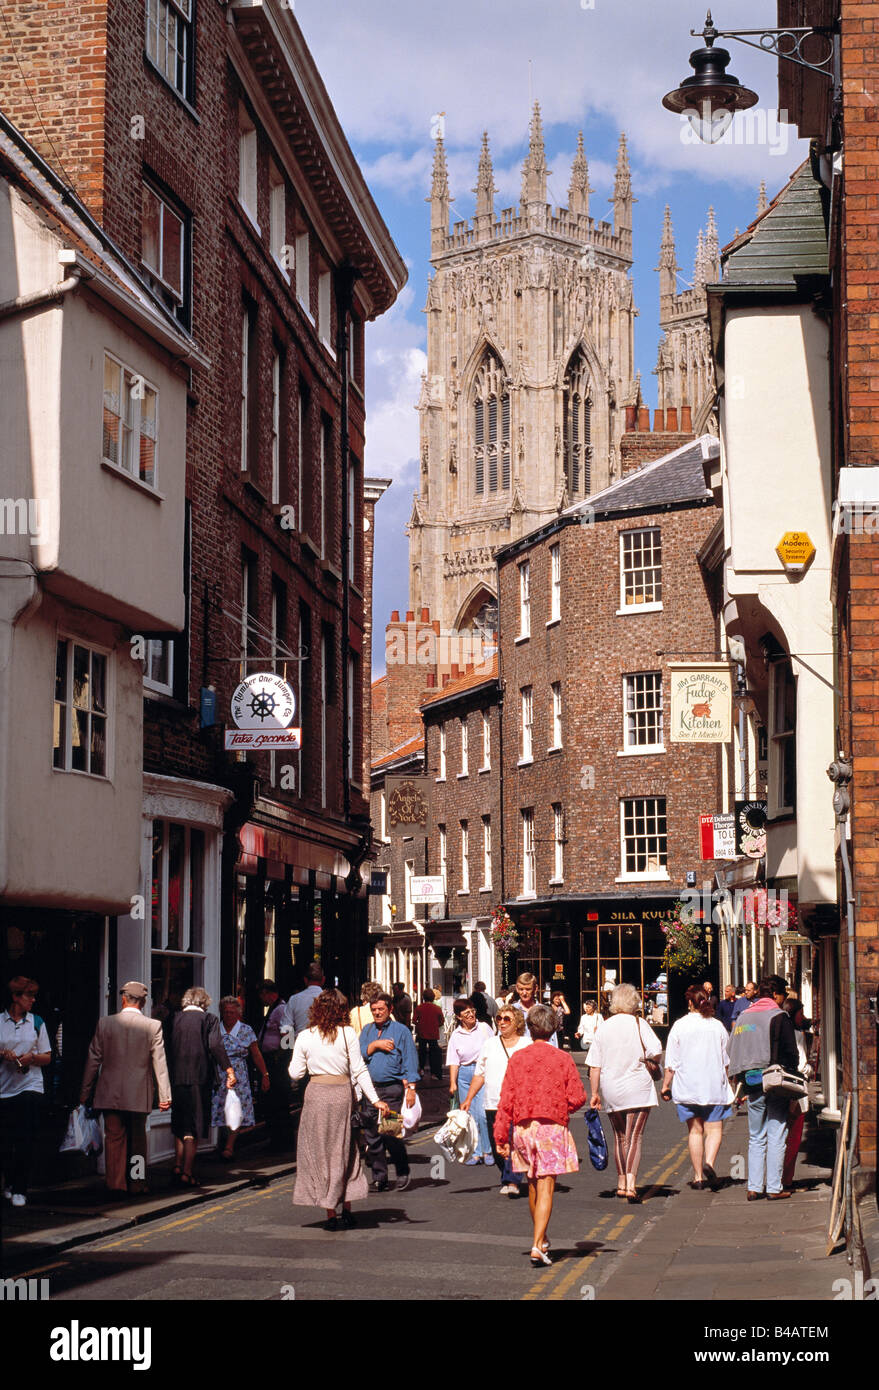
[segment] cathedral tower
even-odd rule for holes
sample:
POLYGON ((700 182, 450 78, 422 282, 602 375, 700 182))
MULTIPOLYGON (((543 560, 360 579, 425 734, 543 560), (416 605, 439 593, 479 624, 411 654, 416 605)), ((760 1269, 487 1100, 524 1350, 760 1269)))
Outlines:
POLYGON ((618 451, 633 374, 635 309, 629 272, 632 262, 632 188, 625 137, 621 136, 613 197, 613 225, 590 217, 588 168, 581 135, 572 167, 568 209, 547 204, 547 170, 540 107, 534 103, 519 207, 494 211, 495 188, 487 133, 482 139, 473 222, 458 221, 449 229, 450 194, 443 143, 437 139, 430 199, 431 277, 426 301, 428 363, 419 400, 421 473, 410 521, 410 610, 428 609, 444 630, 490 626, 495 595, 494 550, 619 477, 618 451))
POLYGON ((696 435, 709 431, 716 434, 715 407, 715 385, 705 286, 720 279, 720 252, 713 208, 709 209, 707 230, 698 234, 692 284, 678 293, 677 286, 678 267, 670 209, 666 206, 658 269, 660 280, 660 325, 663 331, 655 372, 658 377, 658 406, 661 413, 673 408, 681 419, 681 410, 689 406, 696 435))

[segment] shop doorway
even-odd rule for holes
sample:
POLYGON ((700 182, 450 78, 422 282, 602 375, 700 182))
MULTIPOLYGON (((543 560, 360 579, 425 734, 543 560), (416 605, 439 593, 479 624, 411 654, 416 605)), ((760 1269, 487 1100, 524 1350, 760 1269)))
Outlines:
POLYGON ((644 998, 646 989, 660 973, 664 944, 664 938, 657 923, 634 919, 600 923, 581 932, 580 975, 582 1001, 592 1000, 601 1012, 606 1015, 612 990, 618 984, 627 983, 633 985, 644 998))

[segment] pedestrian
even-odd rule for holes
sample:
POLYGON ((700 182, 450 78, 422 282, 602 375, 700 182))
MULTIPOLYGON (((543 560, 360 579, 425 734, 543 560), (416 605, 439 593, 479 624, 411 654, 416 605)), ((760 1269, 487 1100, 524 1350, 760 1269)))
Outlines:
POLYGON ((358 1036, 366 1024, 372 1021, 371 1005, 379 996, 382 992, 382 986, 376 981, 368 981, 361 987, 360 996, 360 1006, 352 1010, 350 1016, 350 1025, 358 1036))
POLYGON ((199 1140, 207 1135, 214 1078, 217 1065, 225 1072, 227 1089, 233 1089, 237 1084, 236 1075, 221 1039, 219 1019, 207 1011, 212 999, 203 988, 193 987, 184 992, 181 1010, 173 1016, 169 1052, 169 1064, 171 1084, 171 1127, 175 1142, 174 1181, 183 1186, 196 1187, 201 1184, 192 1172, 199 1140))
POLYGON ((565 1021, 570 1015, 571 1011, 562 991, 558 990, 552 993, 551 1004, 556 1013, 557 1023, 556 1039, 558 1046, 567 1046, 565 1031, 565 1021))
POLYGON ((748 1105, 749 1145, 748 1154, 748 1201, 757 1200, 765 1195, 770 1201, 792 1196, 791 1190, 783 1188, 783 1170, 787 1137, 790 1096, 763 1092, 762 1071, 778 1062, 786 1071, 797 1072, 798 1059, 793 1023, 781 1007, 786 997, 786 984, 780 976, 772 975, 760 981, 757 999, 735 1020, 729 1048, 730 1075, 743 1079, 748 1105))
POLYGON ((594 1000, 586 1000, 583 1004, 583 1012, 574 1037, 580 1038, 580 1049, 588 1056, 592 1041, 603 1021, 597 1010, 594 1000))
POLYGON ((749 1007, 758 997, 758 985, 753 981, 747 981, 744 986, 742 993, 738 995, 733 1008, 732 1018, 734 1024, 742 1012, 749 1007))
MULTIPOLYGON (((260 1075, 260 1087, 263 1095, 269 1090, 271 1082, 266 1062, 262 1055, 255 1033, 242 1019, 241 1003, 236 995, 222 997, 219 1003, 220 1021, 220 1036, 237 1080, 237 1094, 241 1104, 241 1129, 251 1128, 255 1122, 254 1108, 248 1063, 249 1058, 260 1075)), ((232 1162, 238 1131, 226 1127, 225 1112, 226 1086, 217 1081, 213 1090, 211 1124, 221 1129, 219 1148, 221 1160, 232 1162)))
POLYGON ((477 1022, 487 1024, 494 1031, 485 995, 475 990, 469 996, 465 995, 460 995, 461 999, 469 1000, 475 1010, 477 1022))
POLYGON ((406 991, 403 982, 395 982, 392 986, 393 1007, 392 1012, 396 1021, 411 1029, 413 1006, 411 997, 406 991))
POLYGON ((292 1041, 287 1002, 283 1000, 273 979, 266 978, 259 985, 257 993, 265 1013, 257 1037, 260 1052, 264 1059, 269 1075, 269 1089, 262 1093, 261 1108, 269 1135, 269 1145, 272 1150, 283 1150, 291 1145, 290 1122, 291 1090, 288 1070, 292 1041))
POLYGON ((26 1206, 29 1173, 39 1110, 44 1089, 42 1069, 51 1062, 51 1044, 45 1022, 32 1011, 39 987, 36 981, 20 974, 8 982, 9 1005, 0 1017, 0 1160, 4 1178, 3 1195, 15 1207, 26 1206))
POLYGON ((713 1015, 716 1016, 716 1012, 718 1004, 718 996, 714 990, 713 983, 706 979, 702 984, 702 989, 711 1005, 713 1015))
POLYGON ((498 1010, 498 1005, 496 1001, 488 992, 487 987, 485 982, 480 980, 476 982, 474 989, 474 995, 480 994, 485 1002, 485 1008, 488 1016, 488 1020, 494 1027, 498 1010))
POLYGON ((437 1081, 442 1082, 443 1059, 439 1044, 440 1033, 444 1024, 444 1017, 442 1011, 436 1003, 433 990, 426 989, 422 991, 422 1002, 415 1008, 414 1015, 415 1035, 417 1040, 419 1072, 423 1074, 429 1061, 431 1075, 437 1081))
POLYGON ((153 1077, 157 1086, 160 1111, 167 1111, 171 1106, 171 1089, 161 1022, 145 1016, 143 1011, 148 992, 146 985, 138 981, 128 981, 121 988, 121 1009, 117 1014, 100 1018, 90 1044, 80 1091, 80 1105, 92 1105, 104 1114, 105 1180, 108 1191, 137 1194, 147 1191, 147 1149, 146 1120, 153 1107, 153 1077))
POLYGON ((293 1204, 322 1207, 326 1214, 325 1228, 331 1231, 356 1225, 350 1203, 367 1198, 368 1187, 351 1123, 354 1087, 358 1087, 380 1116, 388 1112, 388 1105, 379 1097, 359 1048, 357 1031, 348 1024, 349 1010, 347 998, 335 989, 322 991, 310 1006, 309 1027, 298 1034, 289 1068, 293 1081, 310 1078, 303 1103, 297 1150, 297 1170, 293 1196, 293 1204), (336 1211, 341 1203, 341 1217, 336 1211))
MULTIPOLYGON (((521 1011, 526 1018, 526 1036, 530 1036, 527 1023, 527 1013, 538 1001, 537 993, 539 986, 538 978, 531 972, 522 972, 517 978, 514 984, 513 990, 509 996, 507 1002, 521 1011)), ((551 1046, 558 1046, 555 1031, 550 1040, 551 1046)))
POLYGON ((689 1013, 674 1023, 666 1042, 665 1071, 661 1093, 663 1101, 675 1101, 678 1118, 687 1125, 689 1152, 694 1172, 693 1188, 697 1190, 714 1189, 717 1183, 715 1165, 722 1138, 723 1121, 731 1116, 733 1096, 727 1074, 729 1062, 729 1036, 723 1023, 715 1017, 711 1000, 699 986, 690 986, 685 993, 689 1013))
POLYGON ((513 1170, 526 1175, 529 1187, 529 1205, 533 1226, 533 1243, 530 1255, 532 1267, 552 1265, 548 1232, 557 1175, 579 1171, 576 1147, 568 1126, 569 1115, 584 1105, 587 1098, 571 1055, 548 1045, 556 1027, 555 1013, 548 1005, 533 1005, 526 1019, 533 1044, 510 1057, 501 1090, 494 1131, 498 1154, 504 1157, 511 1155, 513 1170))
POLYGON ((611 1121, 618 1178, 617 1196, 636 1203, 641 1201, 637 1191, 637 1174, 640 1163, 643 1135, 650 1109, 659 1103, 648 1062, 657 1063, 662 1051, 662 1043, 650 1027, 638 1017, 642 1001, 638 991, 632 984, 624 983, 613 988, 609 1004, 610 1016, 596 1034, 590 1050, 591 1108, 600 1109, 602 1104, 611 1121))
POLYGON ((306 967, 303 978, 304 988, 289 998, 286 1008, 286 1022, 291 1031, 290 1046, 294 1046, 296 1037, 309 1026, 308 1020, 312 1003, 324 989, 325 977, 322 968, 318 962, 312 962, 306 967))
POLYGON ((501 1178, 500 1194, 512 1197, 519 1197, 519 1184, 515 1182, 509 1169, 510 1159, 501 1157, 498 1152, 494 1134, 494 1127, 503 1081, 510 1058, 517 1052, 530 1045, 531 1040, 525 1037, 525 1019, 523 1014, 510 1006, 503 1006, 497 1013, 498 1034, 489 1038, 483 1045, 477 1059, 474 1073, 461 1109, 469 1112, 473 1102, 482 1091, 486 1123, 493 1156, 501 1178))
MULTIPOLYGON (((461 1105, 466 1098, 475 1072, 476 1061, 485 1044, 493 1035, 490 1025, 477 1019, 476 1007, 471 998, 455 999, 453 1006, 458 1025, 451 1034, 446 1053, 446 1061, 449 1071, 450 1106, 461 1105)), ((492 1164, 495 1160, 486 1122, 484 1097, 478 1093, 472 1100, 469 1111, 478 1128, 479 1151, 466 1161, 470 1166, 481 1162, 492 1164)))
MULTIPOLYGON (((393 1110, 399 1112, 404 1100, 410 1106, 415 1100, 418 1075, 417 1056, 411 1031, 391 1017, 393 1000, 387 993, 381 993, 371 1006, 373 1021, 365 1026, 359 1037, 360 1050, 379 1098, 393 1110)), ((361 1130, 372 1172, 372 1191, 388 1191, 388 1161, 393 1162, 397 1176, 396 1191, 405 1191, 410 1185, 409 1163, 404 1143, 395 1136, 379 1133, 377 1111, 364 1106, 363 1113, 366 1121, 361 1130)))
MULTIPOLYGON (((809 1108, 808 1096, 791 1099, 789 1110, 789 1126, 782 1177, 783 1190, 792 1189, 797 1158, 801 1144, 806 1114, 809 1108)), ((782 1006, 789 1015, 794 1026, 798 1058, 798 1072, 808 1080, 813 1070, 808 1060, 811 1022, 805 1015, 802 1002, 793 990, 789 990, 787 998, 782 1006)))
POLYGON ((726 1029, 727 1033, 731 1033, 733 1016, 736 999, 735 987, 729 984, 724 987, 724 999, 717 1004, 716 1016, 726 1029))

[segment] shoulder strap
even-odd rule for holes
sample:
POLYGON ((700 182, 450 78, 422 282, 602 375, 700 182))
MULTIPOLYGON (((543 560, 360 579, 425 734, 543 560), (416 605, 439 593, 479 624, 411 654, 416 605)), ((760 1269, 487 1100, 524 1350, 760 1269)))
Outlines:
POLYGON ((646 1062, 646 1049, 640 1029, 640 1020, 637 1016, 633 1016, 636 1023, 636 1027, 640 1044, 642 1049, 642 1056, 646 1062))
POLYGON ((44 1021, 39 1015, 32 1011, 30 1013, 30 1017, 33 1023, 36 1032, 38 1035, 40 1030, 44 1025, 44 1021))

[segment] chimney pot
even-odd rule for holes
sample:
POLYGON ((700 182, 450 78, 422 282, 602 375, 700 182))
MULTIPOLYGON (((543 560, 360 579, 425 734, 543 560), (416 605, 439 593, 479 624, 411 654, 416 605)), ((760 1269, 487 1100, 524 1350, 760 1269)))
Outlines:
POLYGON ((657 409, 654 414, 654 432, 664 432, 664 411, 657 409))
POLYGON ((422 607, 421 612, 421 623, 429 623, 430 620, 429 609, 428 607, 422 607))
POLYGON ((427 689, 433 689, 436 685, 436 673, 432 672, 427 672, 427 689))
POLYGON ((649 418, 649 408, 643 405, 638 412, 638 431, 648 433, 650 429, 649 418))
POLYGON ((406 619, 407 623, 414 621, 414 610, 408 610, 406 613, 406 619))
POLYGON ((397 623, 400 621, 399 614, 399 610, 393 610, 391 614, 390 623, 397 623))
POLYGON ((472 674, 474 667, 474 663, 467 663, 465 670, 466 675, 472 674))
POLYGON ((666 413, 666 428, 667 432, 677 432, 678 427, 677 408, 669 407, 666 413))
POLYGON ((681 422, 680 427, 682 432, 687 433, 692 433, 693 429, 692 418, 692 411, 690 405, 683 405, 681 408, 681 422))
POLYGON ((459 669, 458 665, 453 663, 451 667, 451 677, 453 680, 457 680, 459 676, 459 669))
POLYGON ((434 619, 431 624, 436 635, 439 636, 441 629, 440 624, 440 620, 434 619))
POLYGON ((625 407, 625 431, 630 432, 634 430, 636 425, 637 407, 633 405, 625 407))
POLYGON ((448 685, 450 678, 449 672, 443 674, 442 679, 442 685, 444 689, 448 685))

